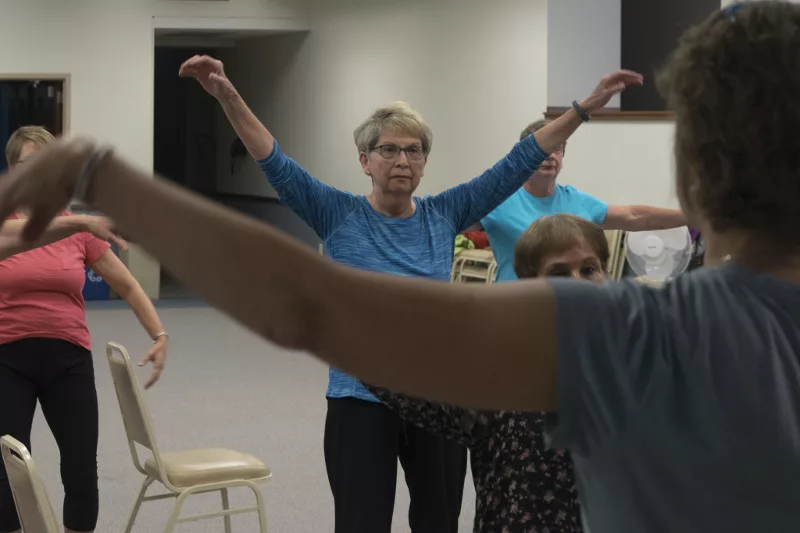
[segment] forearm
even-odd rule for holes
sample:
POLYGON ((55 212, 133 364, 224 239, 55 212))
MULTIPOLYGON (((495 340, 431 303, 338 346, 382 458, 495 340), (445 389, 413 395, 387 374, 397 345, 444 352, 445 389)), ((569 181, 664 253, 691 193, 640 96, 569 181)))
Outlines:
POLYGON ((683 226, 687 224, 684 214, 679 210, 661 208, 649 206, 631 206, 632 217, 631 221, 629 231, 638 231, 668 229, 683 226))
POLYGON ((19 219, 6 221, 0 230, 0 261, 14 255, 59 241, 86 230, 86 216, 74 215, 76 216, 61 216, 54 219, 39 239, 34 242, 26 242, 21 239, 21 233, 26 221, 19 219))
POLYGON ((313 251, 252 218, 221 207, 164 181, 153 179, 116 158, 110 158, 99 167, 89 193, 95 206, 114 218, 120 228, 149 252, 160 259, 164 267, 213 305, 225 311, 249 328, 266 337, 283 344, 303 345, 311 319, 307 294, 315 299, 324 298, 332 279, 333 267, 313 251), (286 338, 277 336, 286 332, 286 338))
POLYGON ((542 150, 548 154, 550 154, 562 148, 571 135, 581 126, 582 120, 575 110, 571 108, 554 120, 533 134, 542 150))
POLYGON ((115 292, 124 300, 133 311, 140 323, 147 333, 150 338, 155 340, 157 334, 164 332, 164 328, 156 310, 151 300, 138 283, 133 283, 129 286, 115 292))
POLYGON ((257 161, 267 158, 272 152, 274 144, 274 137, 252 112, 238 93, 219 100, 225 114, 234 130, 252 157, 257 161))

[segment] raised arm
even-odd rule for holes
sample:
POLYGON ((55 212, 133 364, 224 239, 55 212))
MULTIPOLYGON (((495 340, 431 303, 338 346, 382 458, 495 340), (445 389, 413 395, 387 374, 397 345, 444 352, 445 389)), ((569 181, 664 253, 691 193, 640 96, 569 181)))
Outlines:
POLYGON ((194 56, 181 65, 178 76, 194 78, 210 94, 217 99, 230 123, 250 154, 257 162, 282 202, 290 208, 314 230, 321 239, 325 240, 347 216, 353 208, 354 200, 352 195, 338 190, 316 179, 281 151, 274 137, 253 113, 225 74, 222 62, 207 56, 194 56))
POLYGON ((470 181, 443 192, 434 198, 435 207, 452 221, 456 231, 461 232, 490 213, 523 185, 550 154, 560 148, 582 123, 596 111, 604 107, 614 95, 622 91, 629 85, 641 85, 644 81, 640 74, 625 70, 619 70, 603 78, 591 94, 580 103, 579 107, 587 116, 582 117, 574 107, 546 126, 515 145, 511 152, 484 173, 470 181))
MULTIPOLYGON (((76 140, 56 143, 0 179, 0 220, 18 208, 28 208, 32 214, 23 236, 35 241, 74 192, 89 183, 85 200, 109 215, 132 237, 191 289, 261 336, 286 347, 308 351, 337 367, 368 382, 411 395, 442 402, 488 409, 524 409, 550 411, 556 407, 556 317, 554 292, 546 282, 535 281, 485 286, 459 285, 359 271, 335 263, 271 227, 213 203, 164 180, 153 179, 114 156, 103 157, 88 182, 77 179, 83 164, 99 156, 93 144, 76 140), (413 323, 413 334, 397 342, 397 324, 413 323), (452 336, 450 332, 467 328, 482 331, 480 336, 452 336)), ((591 329, 591 316, 580 326, 591 329)))
POLYGON ((206 91, 218 100, 231 125, 253 158, 258 161, 266 158, 272 153, 274 138, 268 130, 258 119, 249 108, 225 74, 222 62, 207 56, 200 56, 196 55, 184 62, 179 69, 179 77, 191 77, 197 80, 206 91))
POLYGON ((78 233, 88 232, 103 240, 114 243, 124 249, 128 246, 124 240, 115 235, 113 230, 114 224, 108 218, 86 215, 75 215, 71 216, 59 216, 54 219, 35 242, 26 241, 21 238, 22 230, 26 222, 19 219, 6 221, 0 230, 0 261, 17 254, 62 240, 78 233))
POLYGON ((486 428, 494 418, 492 414, 485 414, 473 409, 462 408, 452 405, 433 402, 393 392, 385 388, 365 384, 368 390, 372 393, 385 405, 398 413, 400 417, 422 429, 459 442, 467 446, 471 446, 487 434, 486 428))

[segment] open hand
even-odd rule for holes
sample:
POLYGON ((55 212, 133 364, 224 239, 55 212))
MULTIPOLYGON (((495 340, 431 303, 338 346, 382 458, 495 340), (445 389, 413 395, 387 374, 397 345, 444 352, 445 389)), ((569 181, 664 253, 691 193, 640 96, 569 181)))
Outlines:
POLYGON ((162 371, 167 357, 167 347, 168 341, 166 337, 160 337, 153 345, 139 364, 139 366, 144 366, 149 363, 153 363, 153 371, 150 378, 143 388, 148 389, 157 382, 160 377, 162 371))
POLYGON ((643 76, 639 73, 628 70, 619 70, 602 78, 599 83, 590 96, 581 102, 581 106, 589 113, 596 111, 606 106, 613 96, 621 92, 631 85, 643 85, 643 76))
POLYGON ((115 225, 112 220, 106 217, 98 216, 86 216, 84 221, 86 229, 86 232, 90 233, 97 238, 105 241, 117 246, 121 251, 128 250, 128 243, 115 233, 115 225))
POLYGON ((222 62, 209 56, 201 56, 195 55, 183 63, 180 68, 178 73, 180 77, 190 77, 196 79, 207 92, 219 100, 236 95, 236 90, 225 74, 222 62))

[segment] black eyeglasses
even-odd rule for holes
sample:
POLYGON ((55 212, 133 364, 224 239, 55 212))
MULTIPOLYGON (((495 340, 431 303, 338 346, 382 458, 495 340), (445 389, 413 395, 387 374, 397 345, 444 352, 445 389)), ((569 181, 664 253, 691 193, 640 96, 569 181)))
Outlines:
POLYGON ((411 161, 419 161, 425 156, 425 152, 421 146, 413 146, 402 148, 394 144, 385 144, 383 145, 377 146, 371 151, 377 151, 384 158, 388 160, 393 160, 400 156, 400 152, 405 152, 407 158, 411 161))

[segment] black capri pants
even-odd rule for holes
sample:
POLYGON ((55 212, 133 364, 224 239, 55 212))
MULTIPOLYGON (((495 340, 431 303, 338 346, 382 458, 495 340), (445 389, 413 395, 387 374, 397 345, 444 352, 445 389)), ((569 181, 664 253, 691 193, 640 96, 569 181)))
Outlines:
MULTIPOLYGON (((37 400, 59 448, 61 459, 61 475, 65 493, 63 508, 63 521, 66 528, 80 532, 93 531, 97 523, 99 506, 97 456, 98 434, 98 404, 91 351, 61 339, 33 338, 0 345, 0 435, 11 435, 31 449, 31 431, 37 400)), ((6 472, 0 460, 0 533, 17 531, 20 527, 6 472)))

